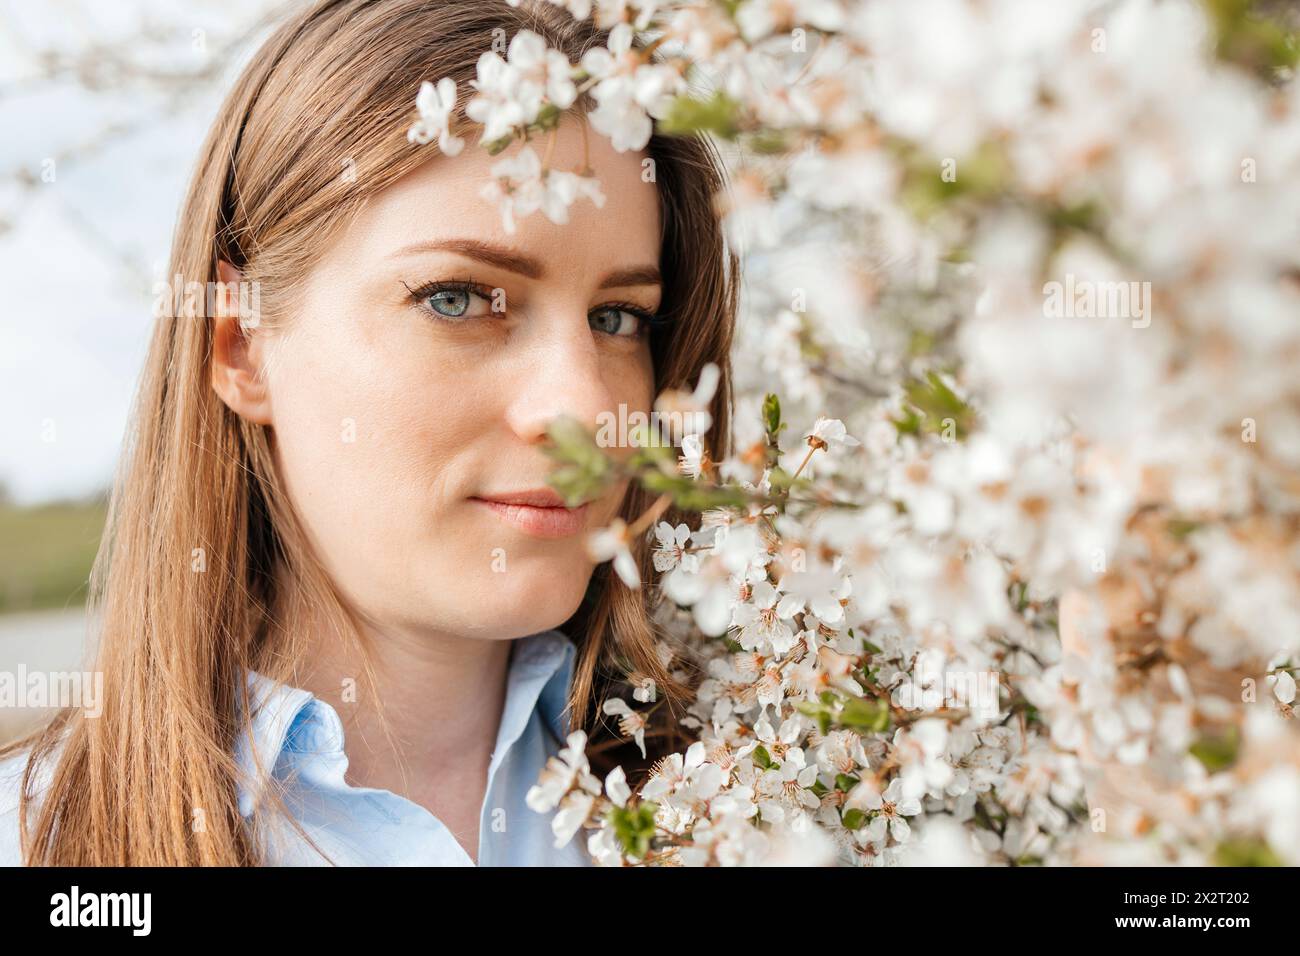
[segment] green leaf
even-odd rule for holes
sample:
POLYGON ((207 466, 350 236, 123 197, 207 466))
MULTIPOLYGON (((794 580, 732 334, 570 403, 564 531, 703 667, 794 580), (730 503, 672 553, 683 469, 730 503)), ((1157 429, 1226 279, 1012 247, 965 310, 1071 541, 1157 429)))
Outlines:
POLYGON ((1094 201, 1086 201, 1067 206, 1052 206, 1047 212, 1048 224, 1057 231, 1070 230, 1093 234, 1100 233, 1103 229, 1104 218, 1101 207, 1094 201))
MULTIPOLYGON (((905 387, 906 400, 922 417, 912 426, 933 433, 940 433, 951 427, 954 437, 960 441, 968 435, 974 422, 974 410, 954 392, 935 371, 929 371, 924 380, 914 380, 905 387)), ((895 422, 900 431, 905 430, 895 422)))
POLYGON ((770 755, 764 746, 760 744, 751 754, 753 760, 756 765, 765 770, 773 769, 778 766, 772 759, 770 755))
POLYGON ((842 822, 845 828, 852 830, 857 830, 863 827, 867 821, 867 816, 865 812, 859 809, 851 808, 844 811, 842 817, 842 822))
POLYGON ((773 465, 769 470, 768 474, 769 484, 773 492, 777 494, 790 490, 792 486, 792 478, 789 472, 778 465, 773 465))
POLYGON ((763 419, 766 431, 769 436, 775 436, 781 425, 781 410, 779 398, 775 393, 769 393, 765 396, 762 408, 763 419))
POLYGON ((745 146, 754 153, 768 155, 778 155, 786 152, 791 147, 791 140, 783 131, 775 129, 760 129, 745 137, 745 146))
POLYGON ((716 91, 708 100, 702 100, 686 95, 674 97, 665 117, 658 121, 657 127, 660 132, 670 135, 686 135, 699 132, 709 132, 725 139, 734 139, 739 131, 738 119, 740 110, 740 103, 720 91, 716 91))
POLYGON ((813 717, 824 711, 825 708, 816 702, 809 700, 799 701, 795 709, 806 716, 813 717))
POLYGON ((655 818, 657 804, 650 802, 644 802, 634 807, 612 807, 607 818, 626 855, 635 858, 644 857, 649 850, 656 833, 655 818))
POLYGON ((911 333, 908 346, 908 353, 913 356, 922 356, 931 352, 936 346, 936 339, 933 333, 919 329, 914 329, 911 333))
POLYGON ((488 154, 494 156, 500 153, 508 147, 516 139, 516 134, 513 132, 502 136, 485 144, 488 154))
POLYGON ((562 116, 563 112, 559 107, 552 103, 548 102, 541 106, 534 121, 534 125, 541 130, 546 130, 558 126, 560 120, 562 116))
POLYGON ((1218 58, 1251 71, 1265 79, 1271 79, 1274 72, 1295 67, 1300 60, 1300 46, 1296 33, 1279 22, 1258 13, 1252 0, 1204 0, 1215 31, 1215 51, 1218 58))
POLYGON ((573 506, 600 496, 614 483, 617 477, 617 469, 612 461, 596 443, 592 434, 577 420, 566 416, 560 416, 549 424, 543 450, 557 465, 547 478, 547 483, 564 498, 566 505, 573 506))
POLYGON ((904 409, 903 414, 899 417, 891 420, 899 434, 903 434, 920 435, 922 419, 916 412, 911 409, 904 409))
POLYGON ((984 143, 973 152, 963 157, 945 157, 942 161, 917 149, 908 143, 894 143, 905 171, 901 194, 904 204, 920 219, 928 218, 953 201, 961 199, 992 200, 1005 191, 1012 178, 1011 167, 1004 149, 995 143, 984 143))
POLYGON ((675 447, 658 428, 652 427, 646 422, 639 422, 628 429, 628 441, 635 446, 639 452, 657 452, 666 449, 670 451, 675 447))
POLYGON ((1245 838, 1225 840, 1216 847, 1213 856, 1214 865, 1226 867, 1279 867, 1284 864, 1265 841, 1245 838))
POLYGON ((1177 538, 1184 538, 1196 531, 1202 526, 1203 522, 1190 519, 1170 518, 1166 525, 1168 532, 1173 536, 1177 538))
POLYGON ((650 471, 637 476, 642 487, 657 494, 671 493, 674 503, 680 508, 692 511, 701 511, 717 508, 742 508, 749 498, 741 488, 712 486, 681 475, 669 475, 659 471, 650 471))
POLYGON ((823 736, 830 731, 833 721, 832 709, 837 701, 836 695, 830 691, 824 691, 821 695, 821 701, 806 700, 799 703, 796 708, 802 713, 817 720, 819 731, 823 736))
POLYGON ((1237 760, 1240 742, 1240 736, 1236 726, 1229 725, 1223 733, 1216 735, 1204 735, 1190 746, 1189 752, 1200 761, 1210 773, 1219 772, 1232 766, 1237 760))
POLYGON ((873 732, 884 732, 890 727, 890 714, 888 705, 881 700, 853 697, 847 699, 839 715, 839 722, 846 726, 863 728, 873 732))

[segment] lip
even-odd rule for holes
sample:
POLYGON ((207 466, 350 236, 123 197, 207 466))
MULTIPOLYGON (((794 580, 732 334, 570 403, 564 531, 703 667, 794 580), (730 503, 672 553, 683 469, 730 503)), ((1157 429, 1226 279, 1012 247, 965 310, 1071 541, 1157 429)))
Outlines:
POLYGON ((586 524, 588 503, 573 508, 565 507, 559 494, 549 487, 521 491, 487 494, 469 498, 490 510, 503 521, 531 536, 549 539, 568 537, 580 532, 586 524))

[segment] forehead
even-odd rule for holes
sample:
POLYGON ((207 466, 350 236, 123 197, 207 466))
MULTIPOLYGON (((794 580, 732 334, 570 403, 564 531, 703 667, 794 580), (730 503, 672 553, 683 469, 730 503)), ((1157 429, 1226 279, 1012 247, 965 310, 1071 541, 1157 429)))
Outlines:
POLYGON ((469 137, 463 152, 453 157, 442 155, 434 144, 428 145, 432 159, 370 199, 350 228, 345 243, 352 255, 381 257, 405 245, 443 238, 470 238, 498 244, 533 256, 547 265, 547 273, 560 275, 659 262, 660 210, 654 176, 644 174, 650 163, 644 151, 617 153, 605 138, 588 129, 584 140, 581 118, 566 116, 548 146, 548 134, 534 137, 528 144, 556 170, 578 172, 587 164, 600 183, 606 202, 600 207, 582 196, 569 207, 569 222, 557 225, 541 211, 515 218, 516 232, 507 233, 498 204, 480 194, 492 180, 491 167, 504 158, 518 154, 519 143, 492 157, 469 137))

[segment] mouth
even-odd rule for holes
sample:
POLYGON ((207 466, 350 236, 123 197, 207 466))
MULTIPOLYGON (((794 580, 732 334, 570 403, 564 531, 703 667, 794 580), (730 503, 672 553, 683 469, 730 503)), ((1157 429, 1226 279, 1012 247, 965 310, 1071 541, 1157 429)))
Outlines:
POLYGON ((468 499, 490 510, 502 521, 531 536, 546 539, 564 538, 576 534, 585 527, 589 505, 585 503, 575 508, 565 507, 558 493, 548 487, 523 491, 477 496, 468 499))

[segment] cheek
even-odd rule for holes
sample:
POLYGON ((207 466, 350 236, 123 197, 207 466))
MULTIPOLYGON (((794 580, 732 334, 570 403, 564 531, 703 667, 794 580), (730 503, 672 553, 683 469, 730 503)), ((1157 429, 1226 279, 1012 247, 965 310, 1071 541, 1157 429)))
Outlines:
POLYGON ((464 403, 466 393, 454 369, 431 367, 399 339, 367 335, 360 322, 321 323, 286 343, 284 355, 271 380, 273 426, 277 448, 294 500, 322 541, 353 538, 363 551, 363 541, 419 526, 421 514, 431 517, 440 505, 463 490, 448 467, 471 431, 474 418, 464 403))
MULTIPOLYGON (((648 347, 642 357, 621 367, 611 380, 610 391, 612 402, 611 412, 618 413, 620 408, 625 408, 628 421, 621 426, 629 428, 634 422, 647 420, 651 413, 656 395, 653 365, 648 347)), ((594 514, 590 526, 594 528, 607 526, 622 512, 625 499, 634 486, 630 480, 625 480, 613 489, 603 501, 601 510, 594 514)), ((619 449, 615 454, 626 454, 629 449, 619 449)))
POLYGON ((648 415, 652 409, 655 396, 655 378, 653 360, 648 346, 644 346, 623 362, 622 362, 611 377, 610 388, 615 410, 620 403, 625 404, 629 412, 638 411, 648 415))

